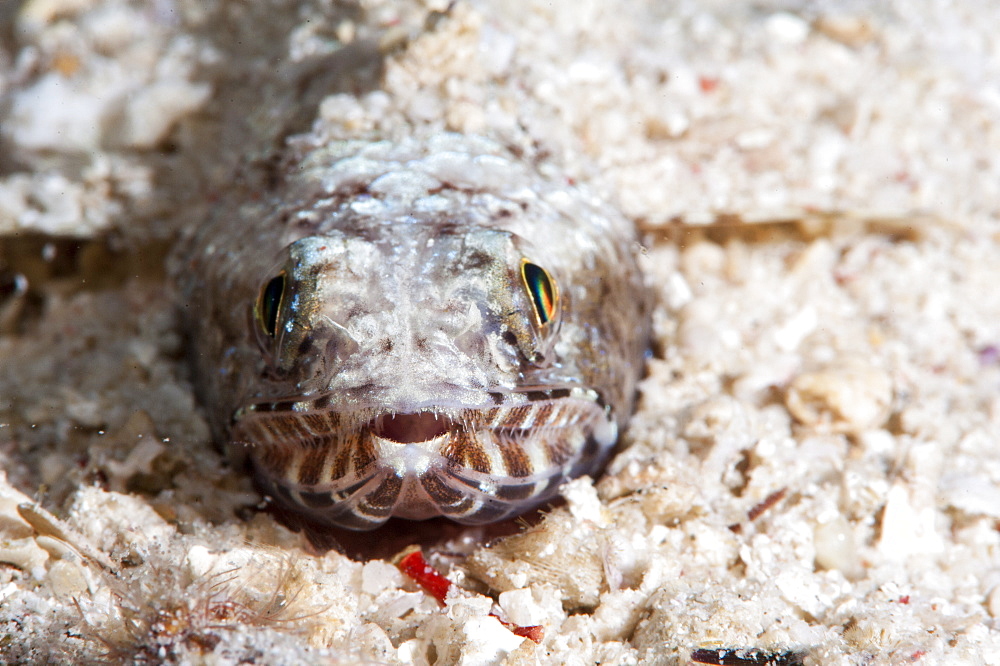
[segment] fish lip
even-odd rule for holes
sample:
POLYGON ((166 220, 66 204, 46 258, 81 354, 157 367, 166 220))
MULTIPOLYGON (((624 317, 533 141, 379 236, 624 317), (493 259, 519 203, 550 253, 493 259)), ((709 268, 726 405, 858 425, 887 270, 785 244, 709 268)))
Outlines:
POLYGON ((526 439, 539 430, 555 431, 580 427, 590 430, 615 419, 596 391, 581 389, 541 390, 533 387, 532 397, 514 402, 493 402, 483 405, 464 405, 459 407, 428 405, 414 409, 364 408, 338 409, 321 396, 307 400, 279 400, 253 403, 235 413, 231 428, 231 440, 252 444, 308 446, 310 442, 345 440, 357 436, 370 437, 387 445, 406 445, 428 443, 461 433, 490 432, 516 440, 526 439))
MULTIPOLYGON (((496 409, 510 409, 525 405, 543 403, 556 403, 567 399, 580 402, 593 402, 603 410, 607 410, 607 403, 600 391, 577 385, 526 386, 512 390, 486 391, 487 399, 480 403, 470 403, 454 404, 443 401, 409 404, 395 409, 393 405, 371 406, 337 406, 332 399, 336 391, 320 393, 314 396, 290 395, 260 400, 249 401, 234 412, 230 423, 233 428, 242 421, 255 416, 262 417, 271 414, 333 413, 347 416, 366 415, 365 421, 373 421, 380 418, 430 413, 440 418, 448 418, 460 424, 464 422, 461 416, 496 409)), ((350 419, 356 422, 360 419, 350 419)))

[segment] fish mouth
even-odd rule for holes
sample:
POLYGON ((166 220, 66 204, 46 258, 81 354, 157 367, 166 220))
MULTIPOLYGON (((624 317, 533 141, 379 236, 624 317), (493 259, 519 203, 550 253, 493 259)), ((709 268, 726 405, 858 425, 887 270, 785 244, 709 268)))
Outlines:
POLYGON ((534 391, 503 397, 509 402, 476 407, 427 407, 411 411, 361 409, 337 410, 327 397, 260 402, 243 409, 236 415, 232 435, 234 443, 248 448, 261 489, 292 509, 308 514, 315 520, 352 529, 373 529, 393 515, 417 520, 442 515, 462 523, 479 524, 509 518, 554 498, 562 481, 600 468, 615 443, 618 427, 596 391, 577 389, 534 391))
POLYGON ((455 429, 458 425, 453 419, 435 412, 402 413, 393 413, 384 415, 374 420, 369 429, 372 435, 379 438, 401 444, 424 442, 436 439, 455 429))
POLYGON ((290 445, 344 433, 363 431, 382 439, 404 444, 430 441, 450 432, 466 430, 526 431, 541 428, 559 428, 610 413, 603 398, 596 390, 573 387, 487 393, 488 403, 469 406, 429 405, 397 410, 387 407, 346 407, 337 404, 332 394, 282 398, 251 403, 237 411, 233 419, 234 435, 243 434, 246 442, 251 444, 266 443, 290 445))

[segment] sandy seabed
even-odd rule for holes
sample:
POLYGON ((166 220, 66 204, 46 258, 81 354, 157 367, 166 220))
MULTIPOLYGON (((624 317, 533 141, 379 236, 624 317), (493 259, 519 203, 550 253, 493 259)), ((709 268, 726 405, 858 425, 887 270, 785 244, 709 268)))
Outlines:
POLYGON ((1000 42, 1000 7, 984 3, 906 2, 524 2, 508 13, 493 3, 169 0, 31 0, 0 5, 0 465, 0 662, 9 663, 800 664, 1000 664, 1000 42), (400 136, 419 129, 485 134, 562 170, 619 206, 643 231, 643 263, 656 299, 652 352, 637 414, 603 478, 576 480, 564 489, 565 502, 521 533, 483 546, 486 534, 441 532, 427 556, 458 585, 444 609, 385 558, 355 559, 320 549, 263 512, 250 482, 216 451, 192 391, 164 260, 175 237, 201 218, 242 165, 265 159, 289 132, 335 138, 400 136), (491 614, 545 630, 540 644, 513 634, 491 614))

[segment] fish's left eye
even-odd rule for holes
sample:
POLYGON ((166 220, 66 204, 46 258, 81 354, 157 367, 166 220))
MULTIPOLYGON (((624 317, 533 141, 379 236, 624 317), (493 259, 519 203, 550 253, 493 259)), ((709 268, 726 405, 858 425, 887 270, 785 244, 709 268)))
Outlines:
POLYGON ((282 271, 263 286, 260 292, 254 311, 255 318, 262 331, 269 337, 274 338, 277 332, 278 322, 286 285, 286 273, 282 271))
POLYGON ((524 285, 531 299, 537 323, 543 328, 554 320, 558 313, 559 301, 558 292, 554 278, 542 267, 524 259, 521 266, 521 274, 524 285))

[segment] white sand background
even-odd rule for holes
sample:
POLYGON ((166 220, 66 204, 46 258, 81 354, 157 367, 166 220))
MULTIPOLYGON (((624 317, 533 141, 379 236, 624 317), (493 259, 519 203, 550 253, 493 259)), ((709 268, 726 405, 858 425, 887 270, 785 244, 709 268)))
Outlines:
POLYGON ((1000 40, 1000 6, 974 2, 546 2, 458 4, 444 15, 434 2, 8 0, 0 6, 0 461, 0 660, 4 663, 143 663, 682 664, 748 648, 781 664, 1000 664, 1000 40), (562 171, 614 202, 644 230, 644 268, 656 297, 654 349, 638 412, 605 476, 569 484, 564 505, 525 533, 483 549, 470 534, 427 554, 461 588, 443 609, 386 560, 356 561, 316 548, 253 507, 260 497, 214 448, 185 373, 183 336, 161 263, 174 237, 201 218, 243 160, 260 158, 288 126, 324 137, 389 136, 430 128, 488 134, 562 171), (287 72, 327 60, 347 69, 321 69, 316 104, 303 103, 287 72), (516 624, 543 626, 541 644, 517 637, 488 615, 493 609, 516 624))

